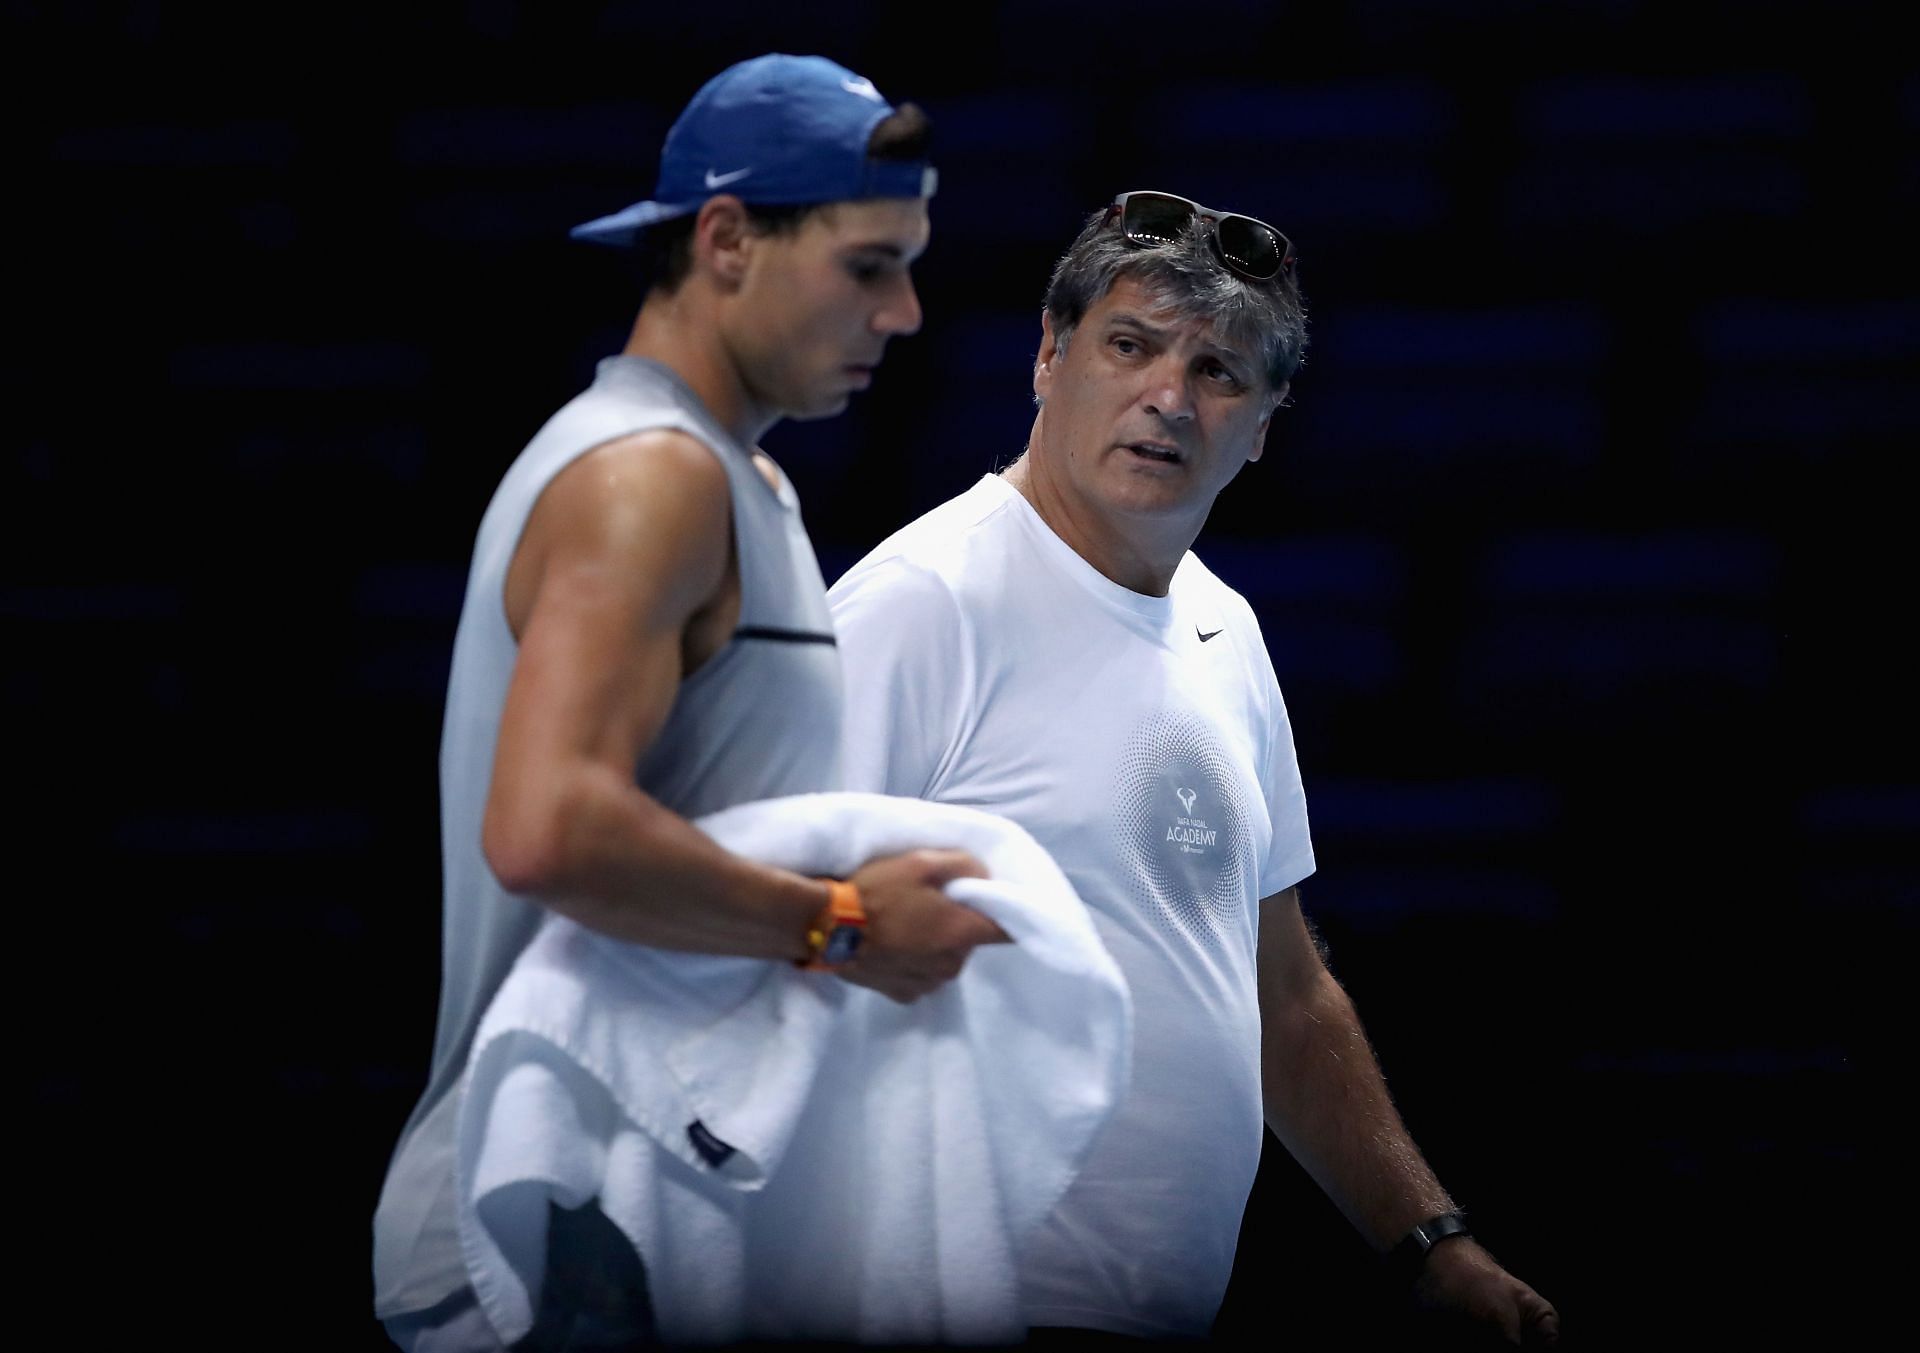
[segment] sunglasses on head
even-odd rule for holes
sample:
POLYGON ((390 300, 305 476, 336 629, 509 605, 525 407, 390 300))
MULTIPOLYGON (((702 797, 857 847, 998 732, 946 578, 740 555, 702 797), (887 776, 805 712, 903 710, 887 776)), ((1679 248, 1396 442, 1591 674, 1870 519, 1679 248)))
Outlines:
POLYGON ((1218 257, 1232 271, 1253 281, 1267 281, 1284 272, 1290 275, 1296 260, 1287 237, 1266 223, 1245 215, 1218 212, 1176 195, 1155 191, 1132 191, 1119 195, 1108 208, 1107 224, 1118 218, 1125 239, 1141 247, 1164 247, 1182 239, 1196 216, 1209 226, 1209 239, 1218 257))

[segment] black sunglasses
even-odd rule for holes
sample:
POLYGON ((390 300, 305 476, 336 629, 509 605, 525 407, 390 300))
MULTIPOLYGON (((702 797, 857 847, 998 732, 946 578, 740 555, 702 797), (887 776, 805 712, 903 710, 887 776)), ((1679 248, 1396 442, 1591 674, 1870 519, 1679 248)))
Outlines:
POLYGON ((1196 215, 1211 228, 1208 236, 1217 255, 1228 268, 1251 281, 1267 281, 1284 272, 1291 276, 1296 259, 1286 236, 1265 222, 1244 215, 1218 212, 1176 195, 1155 191, 1132 191, 1119 195, 1108 208, 1107 224, 1117 216, 1127 241, 1143 247, 1164 247, 1182 239, 1196 215))

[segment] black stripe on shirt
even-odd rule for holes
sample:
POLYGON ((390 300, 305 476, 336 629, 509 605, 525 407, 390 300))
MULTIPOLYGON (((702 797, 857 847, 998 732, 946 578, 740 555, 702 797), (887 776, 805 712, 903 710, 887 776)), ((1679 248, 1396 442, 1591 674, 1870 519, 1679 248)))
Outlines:
POLYGON ((745 626, 736 630, 733 637, 737 639, 755 639, 791 643, 810 643, 838 646, 834 634, 763 626, 745 626))

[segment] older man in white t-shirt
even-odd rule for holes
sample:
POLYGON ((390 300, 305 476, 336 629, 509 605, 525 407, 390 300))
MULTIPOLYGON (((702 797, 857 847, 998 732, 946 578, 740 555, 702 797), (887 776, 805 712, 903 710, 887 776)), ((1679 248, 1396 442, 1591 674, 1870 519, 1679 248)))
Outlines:
POLYGON ((1137 1017, 1131 1090, 1023 1259, 1023 1299, 1029 1324, 1165 1339, 1206 1337, 1230 1277, 1241 1216, 1259 1163, 1263 1118, 1375 1247, 1402 1262, 1425 1298, 1526 1344, 1550 1344, 1558 1328, 1553 1308, 1476 1244, 1396 1115, 1352 1005, 1319 959, 1294 888, 1313 868, 1305 801, 1286 708, 1251 609, 1189 552, 1218 493, 1261 448, 1306 340, 1288 240, 1266 224, 1156 192, 1127 193, 1088 221, 1051 280, 1033 382, 1039 409, 1025 455, 896 533, 847 573, 829 593, 848 686, 843 745, 848 786, 973 805, 1016 820, 1050 850, 1087 903, 1132 989, 1137 1017))

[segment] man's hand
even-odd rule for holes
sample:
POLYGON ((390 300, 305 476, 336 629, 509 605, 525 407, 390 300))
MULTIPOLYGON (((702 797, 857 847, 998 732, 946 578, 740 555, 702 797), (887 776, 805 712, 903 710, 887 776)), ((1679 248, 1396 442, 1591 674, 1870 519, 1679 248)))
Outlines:
POLYGON ((982 944, 1011 942, 1005 932, 979 912, 951 901, 942 890, 947 881, 960 877, 986 877, 986 871, 972 855, 956 850, 918 850, 868 861, 850 880, 858 889, 869 920, 857 956, 835 970, 839 976, 904 1004, 917 999, 958 976, 970 951, 982 944))
POLYGON ((1501 1267, 1491 1254, 1472 1239, 1463 1237, 1442 1242, 1431 1250, 1415 1286, 1415 1303, 1447 1327, 1461 1347, 1551 1348, 1557 1344, 1559 1329, 1558 1314, 1549 1302, 1501 1267))

